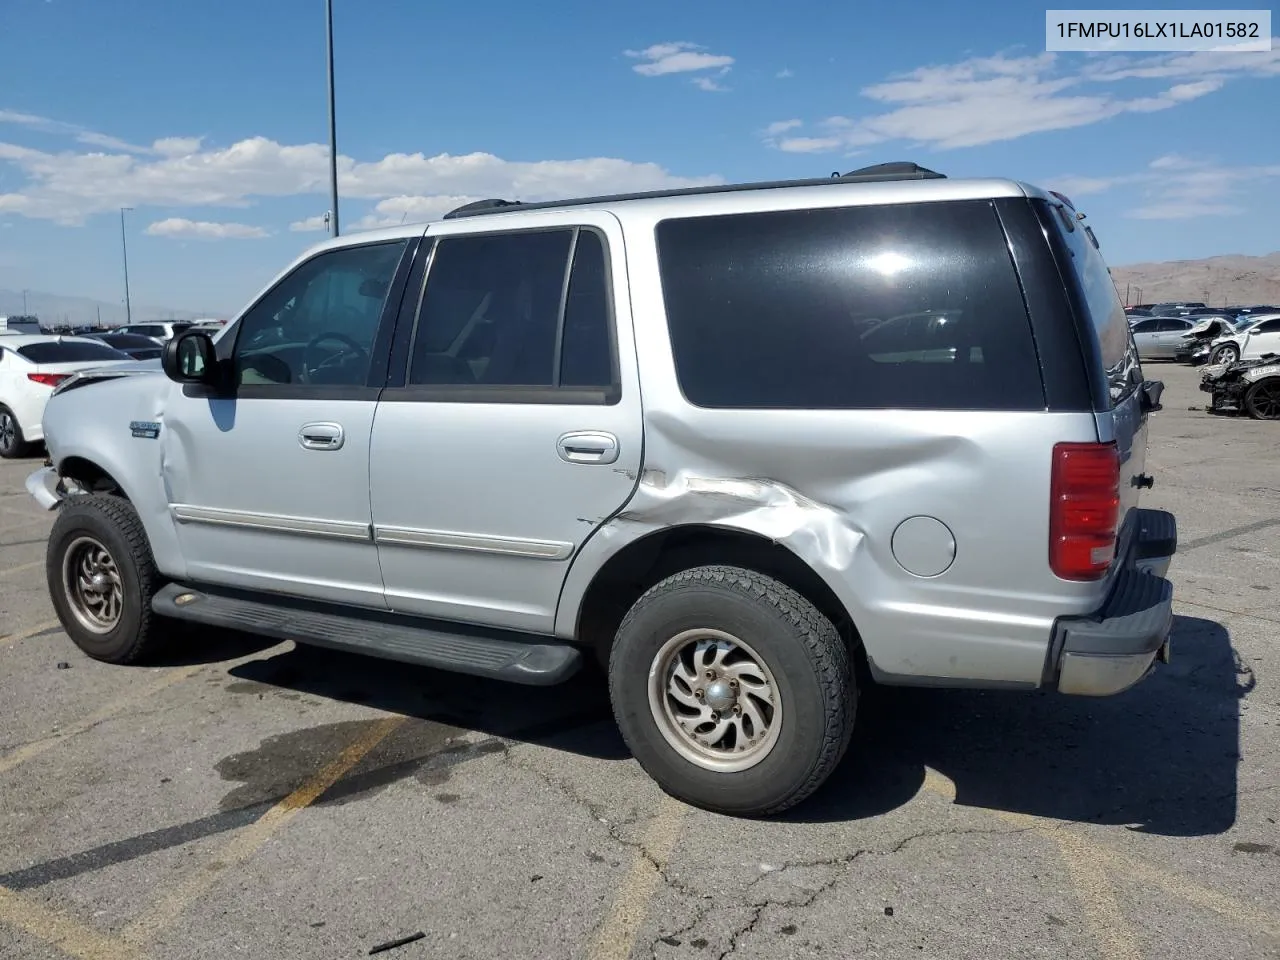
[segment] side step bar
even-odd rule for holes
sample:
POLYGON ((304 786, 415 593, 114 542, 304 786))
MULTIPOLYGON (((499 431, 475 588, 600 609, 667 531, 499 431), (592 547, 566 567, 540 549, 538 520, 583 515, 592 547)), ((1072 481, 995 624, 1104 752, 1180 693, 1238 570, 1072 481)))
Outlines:
POLYGON ((569 644, 531 636, 527 642, 517 639, 521 634, 498 635, 421 625, 372 611, 365 617, 256 599, 245 599, 170 583, 155 594, 151 606, 158 615, 295 642, 367 654, 386 659, 527 685, 550 686, 567 680, 582 666, 582 652, 569 644))

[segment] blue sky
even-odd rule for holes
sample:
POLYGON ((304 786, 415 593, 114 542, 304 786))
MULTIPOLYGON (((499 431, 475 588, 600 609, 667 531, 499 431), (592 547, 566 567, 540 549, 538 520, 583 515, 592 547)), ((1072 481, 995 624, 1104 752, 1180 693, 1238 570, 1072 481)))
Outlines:
MULTIPOLYGON (((868 5, 652 0, 639 9, 584 2, 442 4, 415 0, 335 0, 342 230, 432 217, 464 200, 490 195, 531 199, 692 183, 821 175, 884 160, 911 159, 953 176, 1008 175, 1066 191, 1087 210, 1112 264, 1280 250, 1280 131, 1274 123, 1280 83, 1280 40, 1271 53, 1046 54, 1043 8, 1007 2, 868 5)), ((119 206, 134 207, 127 219, 133 301, 229 315, 302 249, 325 236, 318 220, 328 207, 323 0, 223 0, 216 4, 136 0, 2 0, 0 34, 6 37, 0 93, 0 286, 121 301, 119 206)))

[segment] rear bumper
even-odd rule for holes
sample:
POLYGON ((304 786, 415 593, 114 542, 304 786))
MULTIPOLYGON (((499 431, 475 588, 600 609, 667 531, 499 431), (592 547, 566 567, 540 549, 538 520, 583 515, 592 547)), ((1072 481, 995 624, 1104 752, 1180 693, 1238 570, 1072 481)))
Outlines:
POLYGON ((1130 688, 1146 677, 1158 658, 1167 663, 1169 656, 1169 640, 1173 619, 1173 585, 1164 577, 1177 545, 1176 518, 1166 511, 1141 510, 1133 549, 1124 568, 1117 574, 1110 594, 1100 609, 1090 616, 1063 618, 1056 622, 1052 649, 1056 651, 1056 687, 1060 693, 1084 696, 1111 696, 1130 688))

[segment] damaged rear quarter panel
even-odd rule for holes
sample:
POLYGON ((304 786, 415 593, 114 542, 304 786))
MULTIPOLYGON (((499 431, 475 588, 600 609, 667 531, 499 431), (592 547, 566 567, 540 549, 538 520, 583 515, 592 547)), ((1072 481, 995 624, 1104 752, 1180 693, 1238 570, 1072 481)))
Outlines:
MULTIPOLYGON (((573 637, 581 604, 594 574, 619 550, 651 533, 684 525, 705 524, 756 534, 786 547, 820 575, 848 610, 877 672, 907 681, 1038 685, 1041 681, 1055 618, 1094 611, 1104 599, 1107 583, 1072 583, 1055 578, 1048 566, 1049 487, 1053 445, 1060 441, 1097 442, 1097 426, 1091 413, 875 410, 719 410, 694 407, 685 400, 675 376, 653 235, 656 219, 648 219, 641 205, 625 223, 638 366, 643 372, 645 466, 635 493, 619 515, 600 526, 579 551, 567 578, 557 613, 556 634, 573 637), (927 579, 909 573, 895 560, 890 544, 897 525, 916 515, 936 518, 948 526, 955 540, 955 561, 941 574, 927 579)), ((766 205, 767 197, 735 198, 741 206, 766 205)))
POLYGON ((1076 415, 878 411, 799 411, 733 412, 689 409, 678 415, 651 413, 646 422, 646 466, 636 493, 623 512, 596 532, 575 562, 565 600, 586 587, 573 575, 596 570, 622 547, 648 534, 694 523, 756 534, 787 547, 821 576, 847 608, 878 671, 899 676, 1034 684, 1040 681, 1055 617, 1088 611, 1099 603, 1100 586, 1059 582, 1048 569, 1048 495, 1052 445, 1058 440, 1095 440, 1091 417, 1076 415), (896 562, 890 544, 897 525, 913 516, 935 517, 951 530, 957 547, 954 562, 943 574, 928 578, 911 575, 896 562))

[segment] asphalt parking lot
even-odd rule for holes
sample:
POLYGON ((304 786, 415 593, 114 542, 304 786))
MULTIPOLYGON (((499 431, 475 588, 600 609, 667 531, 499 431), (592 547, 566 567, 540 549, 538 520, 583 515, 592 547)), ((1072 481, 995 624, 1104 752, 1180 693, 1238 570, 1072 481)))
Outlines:
POLYGON ((1178 599, 1172 663, 1129 693, 1106 700, 956 691, 877 691, 860 705, 859 729, 845 763, 818 796, 780 819, 754 822, 710 815, 665 798, 629 757, 612 725, 603 689, 586 677, 550 691, 515 687, 232 635, 194 634, 155 668, 105 667, 79 655, 58 627, 44 586, 43 551, 51 519, 26 496, 21 482, 41 461, 0 462, 0 958, 349 958, 420 933, 424 936, 377 955, 392 958, 909 958, 1280 958, 1280 426, 1205 414, 1196 370, 1148 363, 1147 376, 1166 380, 1165 409, 1154 417, 1146 503, 1178 514, 1181 544, 1172 569, 1178 599))

